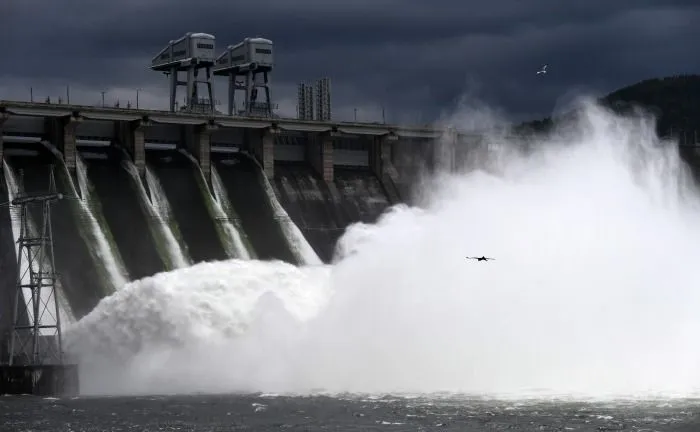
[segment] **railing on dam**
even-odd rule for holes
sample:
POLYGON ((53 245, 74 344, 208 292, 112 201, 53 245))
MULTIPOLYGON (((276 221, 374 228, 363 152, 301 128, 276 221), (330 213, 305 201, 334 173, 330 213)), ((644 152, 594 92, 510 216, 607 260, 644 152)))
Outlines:
POLYGON ((83 118, 89 120, 122 121, 146 121, 156 123, 179 125, 215 125, 226 128, 260 129, 266 128, 315 133, 332 132, 357 135, 379 136, 393 134, 403 137, 428 138, 438 138, 447 133, 456 133, 454 130, 429 126, 403 126, 378 123, 344 122, 338 121, 328 122, 287 118, 276 118, 245 116, 228 116, 216 114, 183 112, 177 112, 110 107, 102 107, 31 102, 5 101, 0 99, 0 113, 4 115, 54 118, 59 117, 83 118))

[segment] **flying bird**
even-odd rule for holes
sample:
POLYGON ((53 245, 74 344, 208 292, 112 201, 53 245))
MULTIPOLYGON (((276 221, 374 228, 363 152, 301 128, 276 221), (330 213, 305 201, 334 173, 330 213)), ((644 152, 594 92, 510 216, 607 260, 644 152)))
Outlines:
POLYGON ((483 256, 481 257, 466 257, 466 259, 470 259, 480 261, 496 260, 494 259, 496 258, 492 258, 483 256))
POLYGON ((547 73, 548 64, 544 64, 541 69, 536 72, 537 75, 543 74, 543 75, 547 73))

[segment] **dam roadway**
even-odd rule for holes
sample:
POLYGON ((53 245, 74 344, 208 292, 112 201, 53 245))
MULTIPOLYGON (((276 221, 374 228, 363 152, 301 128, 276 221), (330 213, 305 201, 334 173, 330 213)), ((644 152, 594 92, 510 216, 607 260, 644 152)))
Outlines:
POLYGON ((473 142, 479 139, 478 135, 461 133, 452 129, 398 126, 377 123, 325 122, 284 118, 237 117, 151 110, 145 110, 0 100, 0 136, 6 141, 27 138, 60 141, 67 165, 71 168, 75 166, 76 148, 88 140, 106 141, 128 147, 137 166, 141 170, 144 163, 144 152, 149 143, 167 143, 189 148, 207 175, 210 154, 245 148, 253 151, 264 167, 266 175, 273 177, 275 161, 295 161, 299 158, 298 151, 286 149, 275 153, 275 144, 290 145, 286 140, 274 140, 274 136, 289 134, 304 135, 309 139, 304 145, 309 151, 308 160, 326 181, 333 181, 333 165, 361 166, 380 165, 382 157, 390 158, 391 149, 381 144, 401 142, 402 146, 417 141, 450 141, 456 143, 473 142), (374 142, 345 149, 342 144, 348 139, 374 142))
MULTIPOLYGON (((441 157, 457 162, 467 157, 467 150, 479 145, 479 137, 445 129, 361 123, 307 121, 291 119, 212 115, 57 104, 0 101, 0 156, 28 192, 40 192, 48 186, 48 165, 65 166, 56 170, 58 190, 67 195, 78 193, 88 204, 81 209, 72 201, 57 203, 53 218, 57 269, 73 316, 78 319, 90 311, 102 297, 121 287, 109 274, 109 269, 119 265, 127 281, 198 262, 244 257, 231 246, 231 227, 238 232, 250 258, 277 259, 297 264, 302 263, 281 223, 274 201, 280 204, 322 261, 331 262, 337 240, 347 226, 358 221, 373 222, 391 205, 411 199, 411 184, 423 168, 430 170, 441 157), (89 216, 96 220, 107 246, 97 251, 94 239, 98 234, 86 234, 89 216)), ((17 270, 13 234, 7 209, 0 212, 0 292, 4 302, 12 296, 17 270)), ((7 172, 2 182, 0 202, 8 202, 7 172)), ((1 333, 6 331, 8 322, 1 322, 1 333)))

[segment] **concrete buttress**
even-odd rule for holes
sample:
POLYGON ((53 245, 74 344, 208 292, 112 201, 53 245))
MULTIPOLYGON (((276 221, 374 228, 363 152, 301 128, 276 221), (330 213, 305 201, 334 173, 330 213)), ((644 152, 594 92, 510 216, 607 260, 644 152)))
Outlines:
POLYGON ((307 147, 307 160, 316 172, 322 177, 325 182, 330 183, 334 181, 333 141, 335 136, 331 133, 327 133, 325 134, 320 134, 311 138, 307 147))
POLYGON ((191 149, 199 163, 201 169, 208 183, 211 184, 211 135, 219 127, 215 125, 208 124, 206 125, 200 126, 196 129, 195 138, 193 141, 195 148, 191 149))
POLYGON ((398 137, 391 133, 375 138, 369 150, 369 161, 370 167, 373 172, 380 180, 391 202, 395 204, 401 202, 401 198, 396 185, 399 183, 399 178, 398 173, 391 161, 392 155, 392 144, 398 141, 398 137))
POLYGON ((46 123, 49 125, 48 132, 49 141, 62 152, 65 164, 71 174, 75 174, 75 170, 77 165, 77 155, 76 134, 77 128, 82 121, 82 118, 73 116, 51 119, 46 123))
POLYGON ((145 131, 152 124, 148 121, 144 120, 137 120, 126 122, 120 122, 118 129, 118 140, 123 147, 127 150, 130 155, 140 177, 142 178, 145 174, 146 163, 145 156, 145 131))
POLYGON ((275 129, 267 128, 262 131, 259 142, 253 142, 253 154, 262 166, 265 174, 271 181, 274 177, 274 135, 279 132, 275 129))

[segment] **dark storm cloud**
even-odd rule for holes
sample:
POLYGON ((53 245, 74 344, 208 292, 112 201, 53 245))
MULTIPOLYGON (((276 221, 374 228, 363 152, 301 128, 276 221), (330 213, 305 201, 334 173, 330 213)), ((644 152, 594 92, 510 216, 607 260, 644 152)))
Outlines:
POLYGON ((648 77, 700 71, 700 62, 694 52, 694 41, 700 40, 700 7, 696 1, 611 0, 496 0, 488 2, 473 0, 357 0, 344 2, 313 0, 258 0, 254 2, 162 0, 88 3, 82 0, 6 0, 0 8, 3 64, 0 74, 4 81, 80 85, 98 90, 113 88, 148 88, 163 95, 166 87, 164 77, 148 70, 150 59, 171 40, 189 31, 203 31, 216 35, 218 50, 247 36, 259 35, 271 38, 276 45, 275 96, 292 98, 294 83, 329 75, 333 80, 334 106, 386 108, 394 119, 417 119, 434 115, 455 103, 460 94, 466 91, 516 113, 542 114, 552 109, 559 97, 575 89, 609 90, 648 77), (533 74, 543 62, 551 63, 551 74, 544 79, 533 74))

